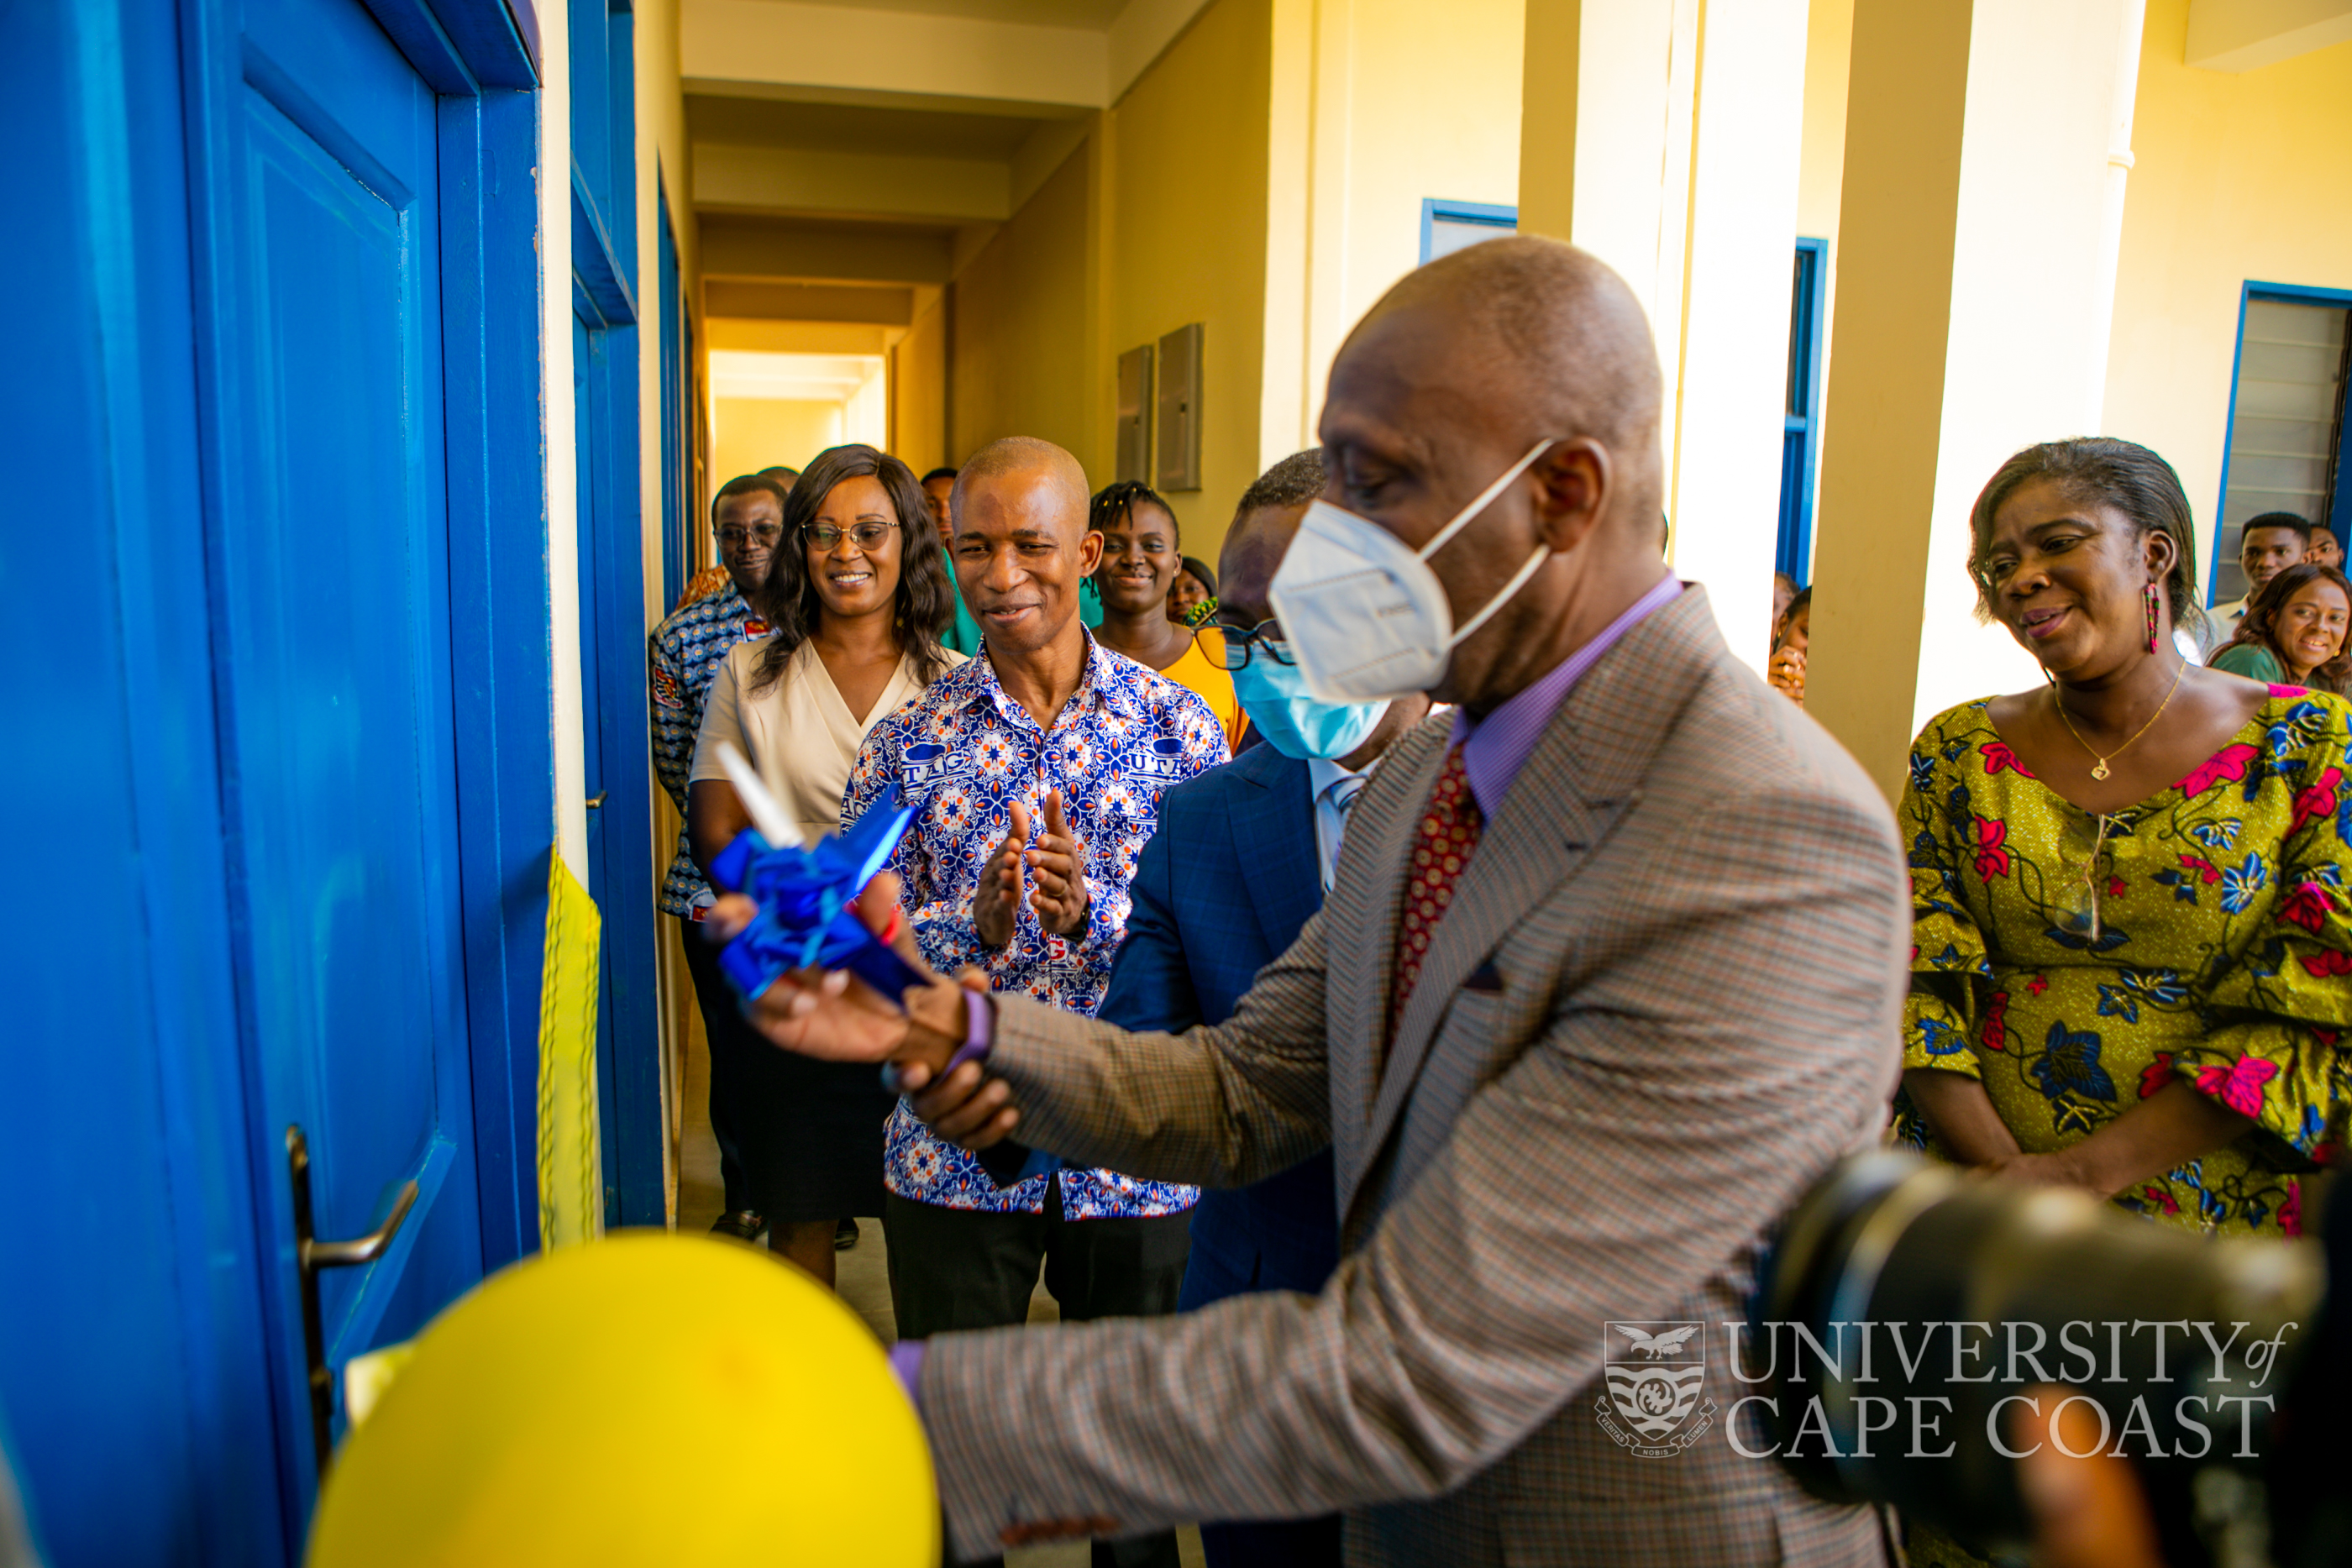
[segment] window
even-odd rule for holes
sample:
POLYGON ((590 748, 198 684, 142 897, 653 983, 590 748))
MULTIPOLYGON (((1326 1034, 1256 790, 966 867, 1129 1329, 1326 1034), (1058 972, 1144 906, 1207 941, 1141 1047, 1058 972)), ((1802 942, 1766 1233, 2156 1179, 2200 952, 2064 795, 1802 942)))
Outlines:
POLYGON ((2262 513, 2285 510, 2344 536, 2352 520, 2352 485, 2345 482, 2347 353, 2352 353, 2352 292, 2249 282, 2243 295, 2209 603, 2225 603, 2243 596, 2247 584, 2239 561, 2241 530, 2246 519, 2262 513))
POLYGON ((1784 421, 1784 450, 1775 568, 1801 589, 1809 585, 1819 435, 1825 284, 1826 240, 1802 237, 1796 242, 1790 326, 1784 421))
POLYGON ((1420 261, 1423 264, 1475 244, 1517 232, 1517 207, 1428 198, 1422 203, 1420 261))

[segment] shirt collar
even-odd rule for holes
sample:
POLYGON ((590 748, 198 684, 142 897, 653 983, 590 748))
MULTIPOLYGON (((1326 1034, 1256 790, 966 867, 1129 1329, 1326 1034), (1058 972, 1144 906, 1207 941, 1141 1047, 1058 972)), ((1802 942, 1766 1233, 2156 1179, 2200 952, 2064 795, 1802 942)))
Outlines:
MULTIPOLYGON (((1097 703, 1126 718, 1140 720, 1147 716, 1138 694, 1112 658, 1082 626, 1087 653, 1085 671, 1071 701, 1084 708, 1097 703)), ((966 667, 977 667, 977 687, 971 701, 992 706, 998 714, 1009 719, 1017 715, 1019 722, 1034 725, 1026 709, 1005 692, 984 649, 970 660, 966 667)))
POLYGON ((1589 642, 1574 651, 1549 673, 1493 710, 1484 720, 1474 720, 1465 708, 1455 709, 1451 742, 1463 747, 1466 780, 1483 815, 1492 820, 1550 720, 1578 683, 1635 625, 1683 592, 1683 583, 1670 573, 1589 642))
MULTIPOLYGON (((1372 767, 1360 771, 1349 769, 1336 759, 1307 758, 1312 800, 1321 800, 1333 784, 1347 779, 1369 779, 1372 767)), ((1374 768, 1379 764, 1375 758, 1374 768)))

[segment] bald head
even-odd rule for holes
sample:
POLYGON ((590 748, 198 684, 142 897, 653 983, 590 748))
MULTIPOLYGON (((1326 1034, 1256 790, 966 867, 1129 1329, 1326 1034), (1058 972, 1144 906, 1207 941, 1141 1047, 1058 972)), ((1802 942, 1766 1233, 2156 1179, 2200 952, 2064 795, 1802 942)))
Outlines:
POLYGON ((1457 626, 1493 605, 1496 612, 1454 649, 1435 695, 1482 712, 1542 674, 1654 584, 1664 570, 1655 547, 1663 489, 1660 367, 1643 310, 1622 279, 1595 257, 1553 239, 1517 235, 1465 248, 1407 275, 1354 328, 1334 361, 1320 428, 1334 499, 1419 552, 1484 488, 1528 464, 1429 564, 1444 586, 1457 626))
MULTIPOLYGON (((1380 300, 1350 336, 1350 343, 1387 318, 1409 312, 1443 319, 1474 345, 1496 394, 1530 413, 1547 434, 1596 439, 1620 459, 1657 455, 1663 379, 1654 341, 1641 305, 1623 280, 1598 257, 1560 241, 1536 235, 1516 235, 1458 250, 1405 276, 1380 300)), ((1650 528, 1659 508, 1656 495, 1627 497, 1650 528)))
POLYGON ((1011 436, 989 444, 971 455, 958 472, 950 496, 950 515, 960 525, 969 495, 986 481, 1020 480, 1025 489, 1058 492, 1055 498, 1067 504, 1052 507, 1055 512, 1072 511, 1079 531, 1084 531, 1091 497, 1086 474, 1075 456, 1056 444, 1034 437, 1011 436))
POLYGON ((1104 538, 1089 528, 1089 493, 1084 471, 1070 454, 1049 442, 1013 436, 988 444, 962 465, 950 496, 950 557, 960 593, 981 627, 988 655, 1003 679, 1012 665, 1042 659, 1043 667, 1083 657, 1086 643, 1079 615, 1079 587, 1100 563, 1104 538))

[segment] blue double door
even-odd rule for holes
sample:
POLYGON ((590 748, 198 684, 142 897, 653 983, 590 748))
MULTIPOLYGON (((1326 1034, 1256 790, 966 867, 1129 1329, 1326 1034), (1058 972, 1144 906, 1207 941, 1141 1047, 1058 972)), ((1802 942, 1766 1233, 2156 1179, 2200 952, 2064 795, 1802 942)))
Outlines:
POLYGON ((0 91, 20 169, 3 189, 37 241, 7 264, 22 307, 52 309, 0 392, 26 507, 7 532, 5 657, 22 713, 52 715, 52 746, 14 766, 15 822, 55 857, 11 862, 6 943, 22 1025, 0 1049, 0 1423, 53 1563, 293 1561, 316 1484, 317 1368, 411 1333, 488 1270, 528 1247, 530 1027, 551 811, 547 672, 543 511, 499 516, 498 490, 536 497, 536 441, 503 455, 534 472, 527 487, 488 476, 486 419, 532 434, 519 350, 492 319, 500 244, 483 218, 498 199, 532 200, 528 100, 454 103, 425 72, 468 74, 435 7, 338 0, 91 0, 80 5, 0 7, 0 91), (297 1141, 306 1149, 310 1224, 327 1240, 396 1228, 373 1263, 319 1275, 309 1324, 298 1250, 297 1141), (487 711, 522 727, 486 734, 487 711))

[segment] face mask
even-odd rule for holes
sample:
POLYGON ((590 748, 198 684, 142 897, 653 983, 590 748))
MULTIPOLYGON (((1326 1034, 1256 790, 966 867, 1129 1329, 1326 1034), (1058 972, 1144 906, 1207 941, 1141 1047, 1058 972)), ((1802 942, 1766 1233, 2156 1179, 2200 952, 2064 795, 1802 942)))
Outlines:
POLYGON ((1417 553, 1377 524, 1320 499, 1313 503, 1271 584, 1268 595, 1308 691, 1328 703, 1356 703, 1397 697, 1431 689, 1442 679, 1451 651, 1503 607, 1553 552, 1539 547, 1485 607, 1456 630, 1444 588, 1426 562, 1554 444, 1541 441, 1458 513, 1417 553))
POLYGON ((1308 695, 1299 668, 1276 663, 1259 647, 1247 665, 1231 674, 1234 692, 1251 724, 1258 728, 1268 745, 1293 760, 1336 759, 1349 755, 1366 743, 1390 706, 1386 701, 1369 703, 1326 703, 1308 695))

